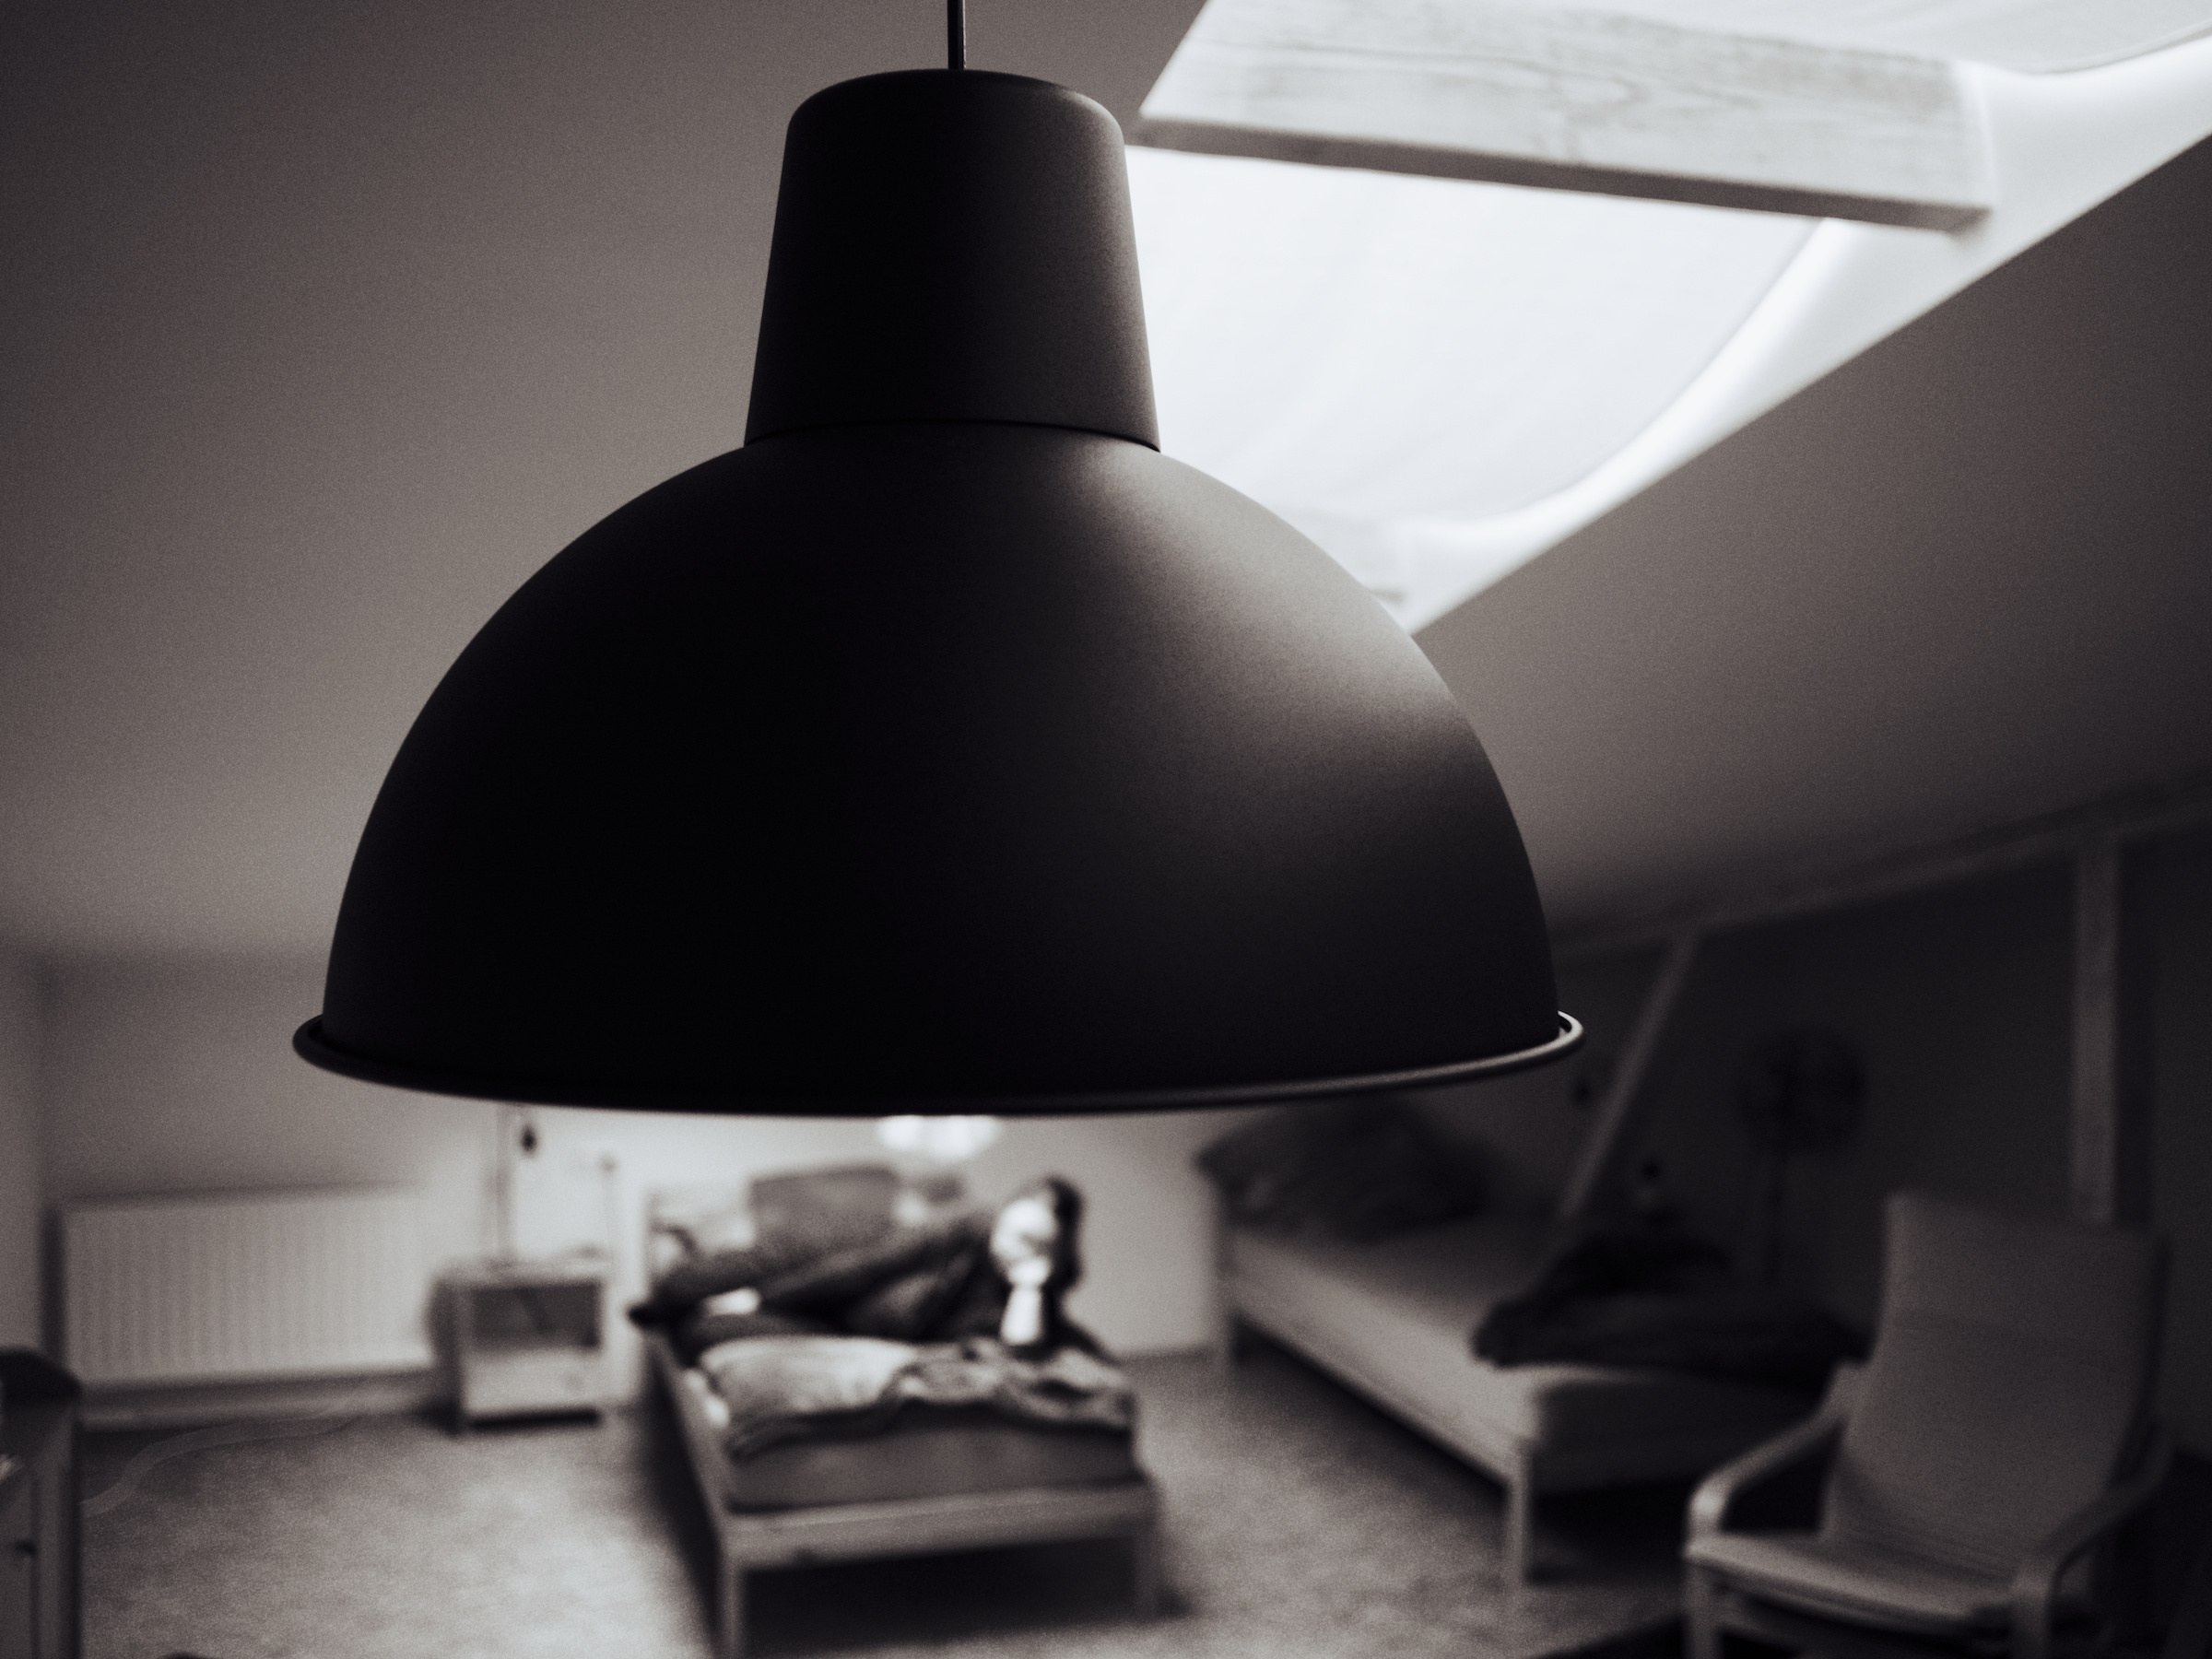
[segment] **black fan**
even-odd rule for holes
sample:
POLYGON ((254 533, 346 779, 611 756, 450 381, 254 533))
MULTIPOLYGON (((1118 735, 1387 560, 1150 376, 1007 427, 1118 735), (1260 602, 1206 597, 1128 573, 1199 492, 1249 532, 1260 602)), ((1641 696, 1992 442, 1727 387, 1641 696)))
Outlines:
POLYGON ((1761 1282, 1772 1282, 1778 1269, 1789 1164, 1793 1158, 1838 1148, 1848 1141, 1859 1124, 1865 1100, 1865 1070, 1859 1053, 1850 1039, 1831 1030, 1809 1028, 1782 1031, 1761 1041, 1747 1053, 1738 1076, 1737 1102, 1739 1115, 1760 1155, 1756 1167, 1750 1267, 1761 1282))

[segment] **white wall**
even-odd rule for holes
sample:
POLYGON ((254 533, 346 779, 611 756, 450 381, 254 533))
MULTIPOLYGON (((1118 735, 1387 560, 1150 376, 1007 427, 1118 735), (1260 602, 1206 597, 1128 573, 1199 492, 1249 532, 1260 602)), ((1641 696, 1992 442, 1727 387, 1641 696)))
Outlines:
MULTIPOLYGON (((42 1117, 44 1203, 117 1194, 387 1183, 415 1183, 427 1194, 428 1253, 436 1264, 483 1254, 496 1244, 494 1185, 500 1109, 488 1103, 419 1096, 354 1082, 309 1067, 289 1051, 290 1031, 321 1006, 321 964, 307 959, 181 959, 67 965, 55 971, 48 1009, 42 1117)), ((1233 1113, 1017 1122, 971 1168, 971 1190, 990 1201, 1041 1173, 1063 1173, 1086 1192, 1088 1277, 1070 1302, 1076 1316, 1123 1352, 1189 1347, 1211 1340, 1211 1202, 1189 1159, 1233 1113)), ((644 1195, 657 1186, 743 1181, 758 1171, 884 1157, 869 1122, 717 1118, 535 1108, 539 1149, 517 1170, 517 1242, 533 1251, 614 1243, 618 1300, 639 1294, 644 1195), (615 1221, 610 1230, 605 1159, 611 1159, 615 1221)), ((634 1353, 626 1324, 617 1329, 617 1357, 630 1375, 634 1353)))
POLYGON ((41 1346, 39 1127, 37 1103, 40 1049, 40 983, 29 961, 8 947, 0 944, 0 1347, 41 1346))
POLYGON ((54 972, 48 1010, 42 1117, 45 1200, 51 1205, 82 1197, 363 1184, 419 1184, 429 1196, 426 1244, 433 1261, 467 1256, 486 1246, 485 1171, 491 1158, 493 1107, 431 1100, 352 1082, 309 1067, 289 1050, 290 1031, 321 1006, 321 965, 309 959, 178 959, 64 966, 54 972))
MULTIPOLYGON (((1786 1024, 1832 1024, 1860 1040, 1870 1064, 1869 1119, 1852 1152, 1799 1174, 1787 1277, 1853 1317, 1872 1316, 1880 1194, 1911 1182, 2054 1213, 2063 1206, 2067 909, 2062 872, 2051 871, 1715 940, 1662 1052, 1647 1141, 1696 1221, 1726 1240, 1737 1234, 1748 1156, 1731 1105, 1736 1064, 1751 1041, 1786 1024)), ((320 1004, 320 964, 311 959, 209 959, 66 965, 46 973, 0 952, 0 1342, 37 1343, 39 1198, 407 1182, 428 1193, 430 1255, 445 1261, 490 1250, 499 1108, 359 1085, 308 1067, 289 1052, 290 1030, 320 1004)), ((971 1190, 987 1202, 1040 1173, 1064 1173, 1088 1194, 1087 1280, 1072 1299, 1075 1314, 1123 1352, 1193 1347, 1212 1336, 1211 1201, 1189 1160, 1240 1113, 1207 1112, 1016 1123, 971 1169, 971 1190)), ((527 1249, 615 1242, 618 1299, 638 1294, 644 1195, 656 1187, 746 1179, 761 1171, 882 1157, 868 1123, 535 1110, 541 1147, 517 1178, 518 1236, 527 1249), (616 1220, 608 1227, 601 1155, 613 1157, 616 1220)), ((2178 1245, 2165 1409, 2193 1444, 2206 1445, 2212 1334, 2201 1293, 2212 1259, 2204 1203, 2212 1053, 2201 1015, 2212 977, 2212 838, 2171 842, 2158 860, 2159 1221, 2178 1245)), ((1591 1027, 1590 1051, 1577 1063, 1426 1100, 1431 1119, 1486 1145, 1501 1206, 1533 1207, 1555 1192, 1653 962, 1644 952, 1564 971, 1561 1001, 1591 1027)), ((635 1376, 629 1328, 617 1325, 617 1358, 635 1376)))

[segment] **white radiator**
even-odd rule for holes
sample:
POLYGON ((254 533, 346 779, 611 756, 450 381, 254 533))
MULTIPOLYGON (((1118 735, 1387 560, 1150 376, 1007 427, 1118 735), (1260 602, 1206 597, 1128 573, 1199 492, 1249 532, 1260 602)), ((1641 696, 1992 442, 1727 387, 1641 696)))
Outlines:
POLYGON ((65 1337, 66 1361, 88 1385, 211 1382, 419 1368, 431 1363, 425 1320, 429 1290, 417 1195, 413 1189, 344 1189, 310 1192, 109 1200, 71 1205, 62 1212, 65 1337))

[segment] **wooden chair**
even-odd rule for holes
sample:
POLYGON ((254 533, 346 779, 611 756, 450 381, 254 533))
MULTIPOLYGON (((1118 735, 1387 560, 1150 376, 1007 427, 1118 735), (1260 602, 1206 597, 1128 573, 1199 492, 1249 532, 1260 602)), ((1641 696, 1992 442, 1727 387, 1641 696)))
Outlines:
POLYGON ((2157 1491, 2171 1448, 2147 1421, 2164 1298, 2165 1249, 2150 1235, 2120 1229, 2018 1219, 1924 1194, 1901 1193, 1888 1202, 1883 1308, 1877 1343, 1865 1366, 1841 1376, 1816 1417, 1715 1471, 1693 1496, 1686 1556, 1690 1659, 1718 1659, 1723 1630, 1847 1658, 1949 1646, 2046 1659, 2062 1638, 2093 1637, 2108 1588, 2093 1557, 2157 1491))

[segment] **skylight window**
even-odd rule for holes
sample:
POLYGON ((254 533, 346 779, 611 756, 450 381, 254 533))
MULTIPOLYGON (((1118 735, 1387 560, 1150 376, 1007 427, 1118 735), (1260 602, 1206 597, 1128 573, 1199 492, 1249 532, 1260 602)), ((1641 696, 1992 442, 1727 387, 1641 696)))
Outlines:
POLYGON ((1677 399, 1738 328, 1806 242, 1813 222, 1793 217, 1133 147, 1129 161, 1164 449, 1274 508, 1324 544, 1395 609, 1411 595, 1392 525, 1409 520, 1485 521, 1559 493, 1616 453, 1677 399))
MULTIPOLYGON (((1164 447, 1268 505, 1322 544, 1415 630, 2212 131, 2212 0, 2132 0, 2087 15, 2048 0, 1853 0, 1841 7, 1787 7, 1806 31, 1863 46, 1972 47, 2012 66, 1954 65, 2001 187, 1991 208, 1950 232, 1397 173, 1162 149, 1131 148, 1129 166, 1164 447)), ((1627 10, 1691 23, 1739 23, 1759 10, 1751 0, 1625 0, 1627 10)))

